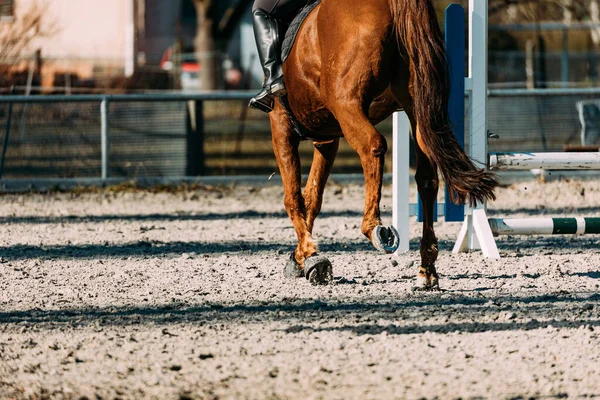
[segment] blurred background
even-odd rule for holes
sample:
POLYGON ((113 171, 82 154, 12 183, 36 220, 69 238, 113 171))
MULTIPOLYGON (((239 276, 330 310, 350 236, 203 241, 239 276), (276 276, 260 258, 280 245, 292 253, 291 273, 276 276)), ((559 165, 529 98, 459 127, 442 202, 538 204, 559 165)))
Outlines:
MULTIPOLYGON (((252 0, 0 0, 0 129, 3 139, 0 179, 93 178, 102 176, 102 134, 103 117, 110 144, 105 176, 127 178, 232 175, 270 175, 278 170, 271 149, 268 115, 247 108, 247 98, 261 86, 262 72, 257 56, 251 22, 252 0), (74 100, 74 96, 83 94, 126 94, 155 96, 105 103, 105 116, 99 99, 74 100), (210 91, 228 92, 217 101, 192 101, 184 96, 210 91), (28 104, 8 101, 9 94, 32 96, 28 104), (54 96, 54 101, 35 101, 36 96, 54 96), (182 96, 177 100, 160 98, 160 94, 182 96)), ((567 146, 598 145, 600 90, 600 13, 599 0, 489 0, 489 80, 490 86, 489 129, 500 138, 490 141, 491 151, 561 151, 567 146), (524 96, 516 90, 553 89, 552 93, 524 96)), ((362 173, 359 158, 344 142, 333 173, 362 173)), ((460 3, 467 9, 468 1, 435 1, 442 27, 445 8, 451 3, 460 3)), ((302 144, 303 169, 307 172, 312 154, 311 143, 302 144)), ((378 128, 391 141, 391 121, 384 121, 378 128)), ((391 172, 392 155, 388 153, 387 172, 391 172)))

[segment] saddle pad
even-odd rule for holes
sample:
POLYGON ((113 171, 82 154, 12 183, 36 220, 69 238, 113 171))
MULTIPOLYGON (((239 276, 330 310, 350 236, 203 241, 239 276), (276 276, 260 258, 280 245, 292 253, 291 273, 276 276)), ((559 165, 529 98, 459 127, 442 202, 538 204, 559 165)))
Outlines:
POLYGON ((307 4, 298 14, 291 23, 286 32, 284 40, 282 46, 282 57, 281 55, 282 62, 285 62, 291 52, 292 49, 299 30, 305 20, 313 9, 317 7, 321 2, 321 0, 309 0, 307 4))

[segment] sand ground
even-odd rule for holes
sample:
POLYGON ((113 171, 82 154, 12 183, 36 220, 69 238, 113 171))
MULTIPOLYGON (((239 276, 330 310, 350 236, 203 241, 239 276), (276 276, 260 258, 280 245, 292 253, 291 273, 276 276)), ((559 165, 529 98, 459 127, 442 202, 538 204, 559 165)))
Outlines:
MULTIPOLYGON (((442 292, 412 292, 418 265, 419 223, 412 221, 411 252, 398 257, 376 253, 360 232, 364 187, 329 185, 323 210, 314 230, 322 252, 332 260, 336 283, 325 287, 311 287, 305 279, 285 280, 281 271, 295 243, 295 234, 282 206, 282 191, 280 187, 204 189, 171 193, 127 192, 113 193, 4 195, 0 202, 0 398, 312 399, 455 398, 600 398, 600 236, 507 237, 498 241, 503 260, 484 260, 480 253, 451 255, 451 247, 461 224, 437 222, 441 251, 438 263, 442 292)), ((600 182, 527 182, 500 189, 491 213, 504 216, 533 215, 561 215, 600 216, 600 182)), ((385 219, 390 222, 391 188, 385 187, 382 203, 385 219)))

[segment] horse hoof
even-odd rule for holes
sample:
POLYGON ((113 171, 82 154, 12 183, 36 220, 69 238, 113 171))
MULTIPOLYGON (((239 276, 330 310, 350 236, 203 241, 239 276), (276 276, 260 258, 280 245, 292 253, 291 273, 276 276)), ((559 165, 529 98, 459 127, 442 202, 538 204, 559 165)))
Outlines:
POLYGON ((287 278, 300 278, 304 276, 304 271, 296 260, 295 256, 293 251, 290 258, 288 261, 285 266, 284 271, 284 277, 287 278))
POLYGON ((424 277, 417 277, 416 284, 413 288, 413 290, 418 291, 428 291, 439 290, 439 284, 436 278, 435 283, 431 280, 424 277))
POLYGON ((399 234, 397 230, 392 226, 388 227, 380 226, 376 226, 373 231, 372 237, 372 241, 375 248, 380 251, 388 254, 393 253, 398 249, 400 243, 399 234))
POLYGON ((304 265, 305 276, 309 281, 312 285, 326 285, 330 283, 333 279, 332 266, 330 261, 326 257, 322 256, 315 255, 310 257, 305 260, 304 265))
POLYGON ((432 272, 430 269, 435 267, 429 267, 427 270, 422 267, 417 276, 415 290, 420 290, 424 291, 433 290, 439 290, 439 280, 434 268, 432 272))

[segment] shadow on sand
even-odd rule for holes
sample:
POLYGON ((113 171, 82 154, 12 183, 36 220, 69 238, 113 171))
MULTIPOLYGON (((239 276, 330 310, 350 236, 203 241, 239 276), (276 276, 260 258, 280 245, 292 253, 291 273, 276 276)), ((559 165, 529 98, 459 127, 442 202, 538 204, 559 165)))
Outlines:
POLYGON ((64 327, 150 325, 148 326, 178 324, 193 325, 278 323, 286 333, 329 331, 349 331, 359 335, 366 334, 373 335, 385 332, 395 335, 414 334, 428 332, 446 333, 455 332, 477 332, 531 330, 545 328, 551 325, 556 328, 586 326, 591 329, 600 326, 600 320, 596 311, 599 306, 600 294, 587 292, 582 293, 524 296, 489 296, 435 293, 407 296, 405 300, 391 302, 378 298, 371 299, 367 302, 343 302, 303 301, 284 299, 277 303, 233 304, 220 304, 210 303, 199 305, 176 304, 159 307, 123 307, 11 311, 0 312, 0 327, 8 325, 19 327, 35 323, 36 329, 47 330, 64 329, 64 327), (394 322, 390 323, 375 322, 381 320, 394 322))

